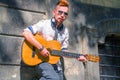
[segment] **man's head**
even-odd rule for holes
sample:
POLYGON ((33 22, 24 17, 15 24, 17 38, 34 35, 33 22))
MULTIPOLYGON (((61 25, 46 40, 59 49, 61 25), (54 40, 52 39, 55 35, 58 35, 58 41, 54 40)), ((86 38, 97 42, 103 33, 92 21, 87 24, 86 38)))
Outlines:
POLYGON ((69 10, 69 2, 66 0, 62 0, 58 2, 53 12, 54 17, 56 22, 57 22, 57 27, 59 25, 67 18, 69 10))

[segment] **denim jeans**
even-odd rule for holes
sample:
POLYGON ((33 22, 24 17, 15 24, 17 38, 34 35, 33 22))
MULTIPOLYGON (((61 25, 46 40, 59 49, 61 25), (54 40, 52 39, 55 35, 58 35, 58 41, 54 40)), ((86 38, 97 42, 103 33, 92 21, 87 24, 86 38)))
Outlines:
POLYGON ((56 65, 52 65, 46 62, 42 62, 44 63, 40 63, 36 68, 37 71, 39 75, 41 75, 40 79, 38 80, 63 80, 63 71, 61 70, 59 70, 55 67, 58 67, 56 65))

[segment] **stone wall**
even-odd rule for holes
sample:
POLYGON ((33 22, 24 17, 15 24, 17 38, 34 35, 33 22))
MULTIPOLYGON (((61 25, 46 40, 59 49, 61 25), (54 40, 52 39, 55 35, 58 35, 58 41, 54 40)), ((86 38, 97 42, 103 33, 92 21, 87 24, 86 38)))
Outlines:
POLYGON ((42 19, 44 19, 48 16, 46 15, 47 11, 47 7, 44 6, 47 6, 48 2, 47 0, 42 1, 38 0, 34 1, 34 0, 27 1, 19 0, 0 0, 0 56, 0 80, 33 80, 31 79, 35 76, 35 72, 34 67, 30 67, 22 63, 21 58, 21 52, 22 43, 24 39, 21 35, 24 28, 37 22, 42 19))
MULTIPOLYGON (((10 0, 0 0, 0 80, 31 80, 38 75, 35 73, 35 68, 30 66, 25 65, 21 60, 21 52, 22 43, 24 39, 21 34, 24 28, 37 22, 42 19, 46 19, 52 17, 52 8, 53 10, 55 4, 58 0, 10 0)), ((89 4, 81 3, 82 0, 69 0, 70 2, 70 10, 68 18, 65 22, 65 24, 68 28, 70 32, 70 44, 69 49, 71 52, 80 53, 87 53, 91 54, 98 55, 98 49, 97 43, 99 35, 97 34, 101 33, 99 30, 100 26, 95 25, 102 20, 112 18, 120 18, 120 10, 118 9, 100 6, 93 5, 89 4)), ((84 63, 80 62, 75 59, 68 58, 64 58, 65 68, 65 74, 66 80, 99 80, 99 63, 90 62, 84 63)), ((113 29, 113 28, 114 27, 110 28, 113 29)))

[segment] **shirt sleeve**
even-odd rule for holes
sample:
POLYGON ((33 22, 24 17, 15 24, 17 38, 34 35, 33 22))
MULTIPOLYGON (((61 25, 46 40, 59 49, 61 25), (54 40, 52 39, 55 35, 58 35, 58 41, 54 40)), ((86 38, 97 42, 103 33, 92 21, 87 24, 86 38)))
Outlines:
POLYGON ((25 30, 29 30, 28 31, 32 32, 32 34, 36 34, 37 32, 41 32, 44 25, 44 20, 42 20, 37 23, 27 27, 28 28, 23 29, 25 30))
POLYGON ((69 40, 69 33, 67 28, 65 31, 65 38, 62 45, 62 50, 68 50, 69 40))

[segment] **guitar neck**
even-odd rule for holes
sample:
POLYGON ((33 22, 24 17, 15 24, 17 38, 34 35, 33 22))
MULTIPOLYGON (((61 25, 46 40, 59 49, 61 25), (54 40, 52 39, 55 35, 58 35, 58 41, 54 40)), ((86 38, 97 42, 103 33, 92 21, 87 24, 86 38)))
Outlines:
POLYGON ((63 56, 73 58, 79 58, 79 56, 85 56, 88 61, 97 62, 99 61, 99 56, 95 56, 90 54, 83 55, 85 54, 80 54, 68 52, 57 50, 52 50, 51 53, 51 55, 59 56, 63 56))
POLYGON ((78 58, 78 57, 83 55, 84 54, 80 54, 68 52, 56 50, 52 50, 51 54, 57 56, 62 56, 74 58, 78 58))

